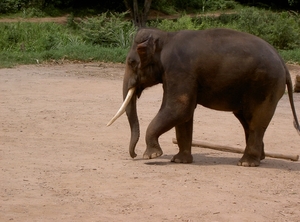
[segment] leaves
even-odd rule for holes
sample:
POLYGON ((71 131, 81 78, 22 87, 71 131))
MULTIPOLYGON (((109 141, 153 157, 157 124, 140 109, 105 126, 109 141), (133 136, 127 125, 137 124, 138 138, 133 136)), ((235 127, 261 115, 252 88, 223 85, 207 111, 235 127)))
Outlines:
POLYGON ((130 21, 125 20, 124 17, 126 13, 122 13, 118 14, 109 12, 111 13, 103 13, 95 17, 87 18, 78 23, 77 22, 78 27, 82 30, 84 39, 95 44, 99 44, 104 46, 119 47, 123 47, 125 48, 130 46, 131 42, 131 38, 134 34, 136 30, 134 26, 132 25, 130 21))
POLYGON ((274 46, 279 49, 291 49, 299 46, 300 29, 299 16, 290 14, 288 12, 274 13, 270 11, 266 10, 260 10, 253 8, 244 8, 239 14, 239 19, 235 22, 237 29, 253 34, 260 37, 264 39, 274 46))

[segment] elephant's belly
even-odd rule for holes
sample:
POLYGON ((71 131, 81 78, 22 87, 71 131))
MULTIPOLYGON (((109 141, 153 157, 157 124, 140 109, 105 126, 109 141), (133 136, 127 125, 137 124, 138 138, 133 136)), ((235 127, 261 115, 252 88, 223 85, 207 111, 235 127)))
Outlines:
POLYGON ((242 108, 243 100, 240 96, 236 95, 237 96, 221 95, 217 95, 201 94, 203 95, 198 95, 197 103, 205 107, 216 110, 223 111, 234 111, 241 110, 242 108))

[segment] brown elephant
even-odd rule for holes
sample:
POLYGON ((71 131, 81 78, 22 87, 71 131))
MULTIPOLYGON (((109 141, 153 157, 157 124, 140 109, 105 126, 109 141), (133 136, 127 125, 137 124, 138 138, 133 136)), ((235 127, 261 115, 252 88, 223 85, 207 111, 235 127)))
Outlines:
POLYGON ((216 110, 231 111, 238 118, 244 129, 246 141, 246 147, 243 155, 237 164, 241 166, 258 166, 261 160, 265 158, 263 137, 276 108, 278 102, 284 93, 286 85, 294 119, 295 127, 300 134, 299 123, 296 114, 293 99, 291 78, 288 70, 283 60, 272 46, 260 38, 249 34, 227 29, 212 29, 200 31, 191 31, 187 30, 176 32, 165 32, 157 29, 145 28, 138 31, 126 60, 126 66, 123 84, 123 92, 124 102, 117 114, 108 124, 109 125, 126 111, 131 129, 131 136, 129 151, 132 158, 136 157, 135 147, 139 137, 139 124, 136 107, 136 101, 141 95, 144 89, 159 83, 163 83, 163 98, 161 108, 149 125, 146 134, 146 141, 147 147, 143 157, 147 159, 159 157, 163 153, 158 141, 158 137, 175 126, 179 149, 179 153, 174 156, 171 161, 183 163, 191 163, 193 159, 191 152, 191 147, 193 127, 193 114, 197 104, 216 110))

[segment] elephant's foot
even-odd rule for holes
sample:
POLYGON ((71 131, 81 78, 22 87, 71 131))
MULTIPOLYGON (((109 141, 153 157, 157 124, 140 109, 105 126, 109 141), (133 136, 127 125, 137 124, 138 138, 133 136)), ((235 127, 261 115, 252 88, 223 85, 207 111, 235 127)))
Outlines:
POLYGON ((143 155, 143 158, 146 159, 151 159, 156 158, 162 155, 163 153, 162 149, 160 147, 158 148, 147 148, 143 155))
POLYGON ((180 163, 192 163, 193 161, 193 157, 190 153, 186 153, 180 152, 174 156, 171 160, 171 162, 180 163))
POLYGON ((239 166, 250 167, 256 167, 260 165, 260 158, 255 158, 248 155, 246 155, 244 154, 242 158, 239 161, 237 165, 239 166))

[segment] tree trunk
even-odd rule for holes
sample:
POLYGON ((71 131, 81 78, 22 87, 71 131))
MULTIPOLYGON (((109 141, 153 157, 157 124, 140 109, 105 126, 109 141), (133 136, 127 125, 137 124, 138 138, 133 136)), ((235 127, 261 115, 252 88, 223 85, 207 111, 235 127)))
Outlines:
POLYGON ((133 23, 136 27, 144 27, 146 26, 147 18, 149 13, 152 0, 144 0, 144 4, 141 8, 138 3, 138 0, 124 0, 125 5, 128 10, 129 10, 133 23))

